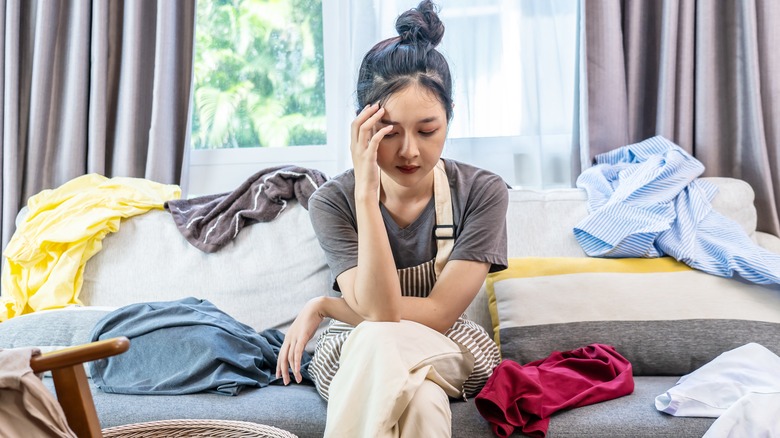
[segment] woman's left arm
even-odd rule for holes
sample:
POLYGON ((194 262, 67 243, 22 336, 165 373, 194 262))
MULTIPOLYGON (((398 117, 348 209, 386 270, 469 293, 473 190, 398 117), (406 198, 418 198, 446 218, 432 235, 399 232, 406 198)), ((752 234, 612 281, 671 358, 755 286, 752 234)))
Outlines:
MULTIPOLYGON (((490 267, 490 263, 461 260, 450 260, 445 266, 429 296, 425 298, 406 296, 400 297, 401 313, 401 319, 416 321, 442 333, 446 332, 464 312, 476 295, 485 279, 490 267)), ((327 297, 320 297, 321 317, 328 317, 337 319, 356 326, 364 319, 351 309, 343 298, 327 297)))
POLYGON ((404 297, 401 302, 401 318, 418 322, 442 333, 446 332, 465 311, 479 291, 489 271, 490 263, 464 260, 450 260, 446 264, 428 297, 424 298, 410 297, 404 297))

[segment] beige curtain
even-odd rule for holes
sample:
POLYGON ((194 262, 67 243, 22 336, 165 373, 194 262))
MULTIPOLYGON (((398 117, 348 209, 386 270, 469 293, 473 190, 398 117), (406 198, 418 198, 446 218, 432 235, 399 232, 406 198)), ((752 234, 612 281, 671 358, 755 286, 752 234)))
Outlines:
POLYGON ((600 153, 656 135, 663 135, 691 153, 706 166, 705 176, 724 176, 740 178, 751 184, 755 191, 759 230, 780 235, 780 62, 780 2, 773 0, 601 0, 588 2, 583 9, 585 15, 588 129, 590 157, 600 153))
POLYGON ((180 183, 189 142, 188 113, 191 82, 195 0, 0 0, 0 160, 2 164, 0 170, 2 247, 6 246, 14 230, 14 217, 29 197, 42 190, 55 187, 84 173, 97 173, 110 177, 118 176, 141 177, 163 183, 180 183))

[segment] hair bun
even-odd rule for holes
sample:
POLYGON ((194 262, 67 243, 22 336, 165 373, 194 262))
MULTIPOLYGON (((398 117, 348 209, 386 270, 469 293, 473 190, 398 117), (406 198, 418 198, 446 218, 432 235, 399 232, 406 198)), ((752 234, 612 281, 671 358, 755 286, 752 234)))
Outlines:
POLYGON ((400 15, 396 21, 396 28, 402 44, 429 44, 433 47, 437 46, 440 42, 444 33, 444 25, 440 20, 437 14, 435 6, 431 0, 422 0, 416 8, 408 10, 400 15))

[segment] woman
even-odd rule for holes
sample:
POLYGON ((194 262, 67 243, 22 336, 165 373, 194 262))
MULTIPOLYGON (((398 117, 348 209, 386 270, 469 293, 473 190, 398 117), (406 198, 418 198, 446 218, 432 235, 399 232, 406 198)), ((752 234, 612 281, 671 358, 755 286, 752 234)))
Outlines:
POLYGON ((277 375, 289 384, 289 365, 297 382, 301 382, 300 365, 302 351, 324 317, 333 320, 318 341, 309 372, 329 406, 325 436, 391 436, 432 437, 452 435, 449 397, 468 397, 478 392, 500 360, 497 347, 485 330, 462 316, 490 271, 506 269, 506 230, 507 186, 497 175, 462 163, 440 159, 452 113, 452 88, 448 63, 435 48, 445 32, 431 2, 426 0, 397 18, 396 26, 399 36, 379 42, 364 56, 357 85, 358 113, 351 126, 351 152, 354 168, 325 183, 308 201, 311 220, 335 280, 334 289, 341 292, 341 297, 322 297, 308 302, 288 331, 279 356, 277 375))

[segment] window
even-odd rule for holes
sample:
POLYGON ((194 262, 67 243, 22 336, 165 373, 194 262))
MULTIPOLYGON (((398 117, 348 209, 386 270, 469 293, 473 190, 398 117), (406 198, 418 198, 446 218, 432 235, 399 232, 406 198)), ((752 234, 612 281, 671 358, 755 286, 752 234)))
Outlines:
POLYGON ((322 145, 326 143, 325 124, 324 69, 322 43, 322 9, 320 0, 220 0, 198 2, 195 65, 194 107, 192 125, 192 147, 196 149, 322 145))
MULTIPOLYGON (((354 98, 355 75, 363 55, 377 41, 395 35, 394 20, 400 12, 416 5, 419 0, 200 0, 199 4, 196 49, 196 88, 205 85, 204 91, 195 90, 196 112, 202 108, 215 117, 215 122, 193 118, 189 195, 196 195, 232 190, 252 174, 268 166, 289 163, 316 168, 332 176, 350 166, 348 149, 349 125, 355 113, 354 98), (236 125, 249 130, 244 134, 209 134, 217 119, 221 127, 236 125), (270 95, 274 97, 253 119, 249 110, 250 97, 255 104, 270 95), (231 42, 244 44, 235 48, 228 47, 231 42), (235 88, 226 87, 228 77, 235 88), (207 144, 210 135, 216 140, 207 144), (255 18, 242 18, 245 13, 255 18)), ((447 29, 440 49, 450 63, 453 74, 455 110, 444 155, 492 170, 516 187, 568 187, 571 183, 570 167, 574 117, 577 26, 577 0, 439 0, 440 15, 447 29)))
MULTIPOLYGON (((325 97, 322 0, 198 0, 194 61, 194 82, 188 195, 195 196, 232 190, 257 171, 272 165, 291 163, 320 168, 332 153, 328 148, 325 97)), ((332 173, 334 167, 321 170, 332 173)))

